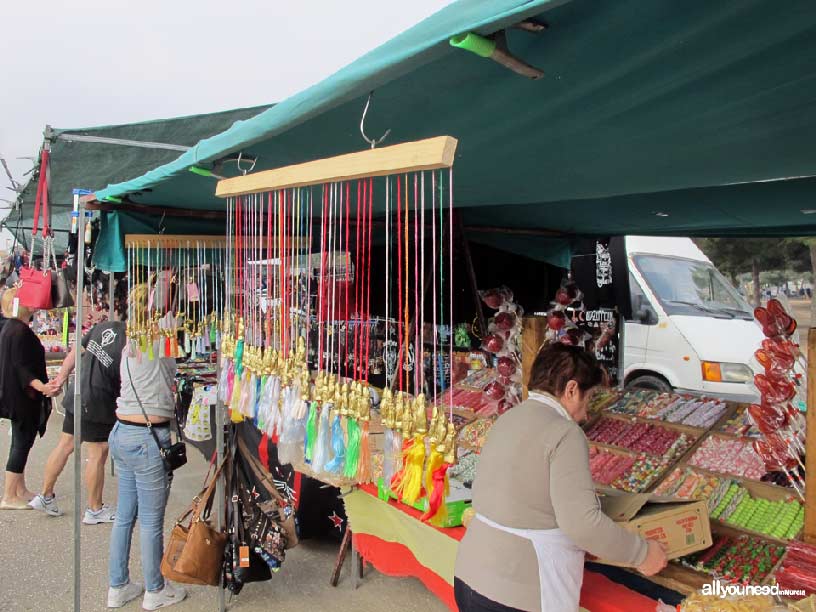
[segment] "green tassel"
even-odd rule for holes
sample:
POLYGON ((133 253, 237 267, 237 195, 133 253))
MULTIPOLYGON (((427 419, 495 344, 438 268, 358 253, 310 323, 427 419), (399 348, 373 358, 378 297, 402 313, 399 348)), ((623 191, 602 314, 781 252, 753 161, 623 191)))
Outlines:
POLYGON ((361 434, 358 422, 354 419, 347 419, 347 428, 348 442, 346 452, 346 460, 343 474, 347 478, 356 479, 359 461, 360 445, 360 440, 361 434))
POLYGON ((313 458, 314 450, 317 434, 317 424, 318 414, 316 401, 310 402, 310 407, 306 425, 305 448, 305 459, 307 462, 311 462, 313 458))
POLYGON ((65 351, 68 352, 69 332, 69 318, 68 307, 64 311, 63 319, 62 334, 62 343, 65 348, 65 351))

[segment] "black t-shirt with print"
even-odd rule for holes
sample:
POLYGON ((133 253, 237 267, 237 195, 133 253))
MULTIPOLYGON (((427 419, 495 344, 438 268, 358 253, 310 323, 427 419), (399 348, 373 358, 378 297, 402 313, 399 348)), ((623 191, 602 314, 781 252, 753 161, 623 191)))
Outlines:
MULTIPOLYGON (((82 344, 85 350, 82 356, 80 376, 82 384, 81 388, 83 411, 83 418, 90 421, 102 423, 115 423, 116 400, 120 393, 120 364, 122 353, 126 340, 126 327, 124 322, 104 322, 96 325, 83 337, 82 344)), ((73 413, 74 395, 73 378, 66 391, 63 406, 66 412, 73 413)))

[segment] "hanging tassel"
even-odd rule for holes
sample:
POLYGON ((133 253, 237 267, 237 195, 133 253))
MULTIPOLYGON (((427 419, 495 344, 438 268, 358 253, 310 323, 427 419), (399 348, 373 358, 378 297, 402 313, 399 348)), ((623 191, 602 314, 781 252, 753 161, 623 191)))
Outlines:
POLYGON ((348 445, 346 453, 345 465, 343 470, 343 474, 345 478, 355 479, 357 474, 360 457, 360 452, 361 434, 360 427, 356 419, 348 418, 347 423, 348 445))
POLYGON ((308 417, 306 421, 304 444, 304 455, 306 463, 312 463, 314 455, 317 433, 318 418, 317 401, 311 401, 309 405, 308 417))
POLYGON ((253 388, 253 398, 251 404, 251 410, 253 422, 257 425, 259 406, 263 389, 263 377, 255 375, 255 384, 253 388))
POLYGON ((235 378, 234 363, 230 360, 227 365, 224 373, 226 385, 224 392, 224 403, 229 406, 231 402, 233 394, 235 378))
POLYGON ((334 457, 325 466, 325 471, 330 473, 341 474, 344 464, 346 451, 344 438, 344 434, 339 413, 336 413, 332 421, 331 430, 331 445, 334 457))
POLYGON ((62 344, 65 348, 65 351, 68 352, 69 334, 69 317, 68 308, 65 308, 63 315, 62 330, 62 344))
POLYGON ((394 468, 395 472, 391 480, 391 488, 397 495, 401 494, 403 478, 407 464, 407 454, 412 447, 414 443, 412 436, 412 419, 410 415, 410 410, 406 410, 407 404, 410 400, 402 393, 397 393, 394 398, 395 410, 395 434, 392 442, 394 455, 394 468))
POLYGON ((269 439, 267 435, 264 433, 261 438, 258 449, 258 455, 261 462, 264 467, 268 469, 270 464, 269 463, 268 443, 269 439))
POLYGON ((329 419, 329 415, 331 406, 330 402, 324 402, 320 410, 320 415, 317 430, 317 434, 313 457, 313 471, 318 474, 324 472, 326 464, 331 458, 331 427, 329 419))
POLYGON ((270 377, 265 374, 261 378, 261 388, 259 395, 258 405, 256 415, 256 428, 265 433, 266 427, 266 423, 268 416, 268 403, 269 381, 270 377))
POLYGON ((440 423, 436 437, 439 441, 434 450, 438 458, 435 460, 432 455, 432 461, 438 462, 438 466, 433 467, 433 471, 429 468, 430 483, 426 480, 426 485, 428 493, 428 508, 420 520, 428 521, 437 526, 444 524, 447 518, 447 508, 445 500, 449 494, 449 479, 446 471, 456 462, 456 448, 455 439, 456 431, 453 422, 445 422, 444 417, 440 417, 440 423))
POLYGON ((424 394, 420 393, 415 399, 412 412, 414 419, 415 434, 412 446, 405 454, 405 461, 402 480, 400 484, 402 502, 413 506, 422 495, 423 487, 423 469, 426 455, 425 440, 425 435, 427 431, 427 415, 426 415, 424 394))
POLYGON ((240 376, 234 374, 232 389, 230 407, 230 416, 231 422, 236 423, 243 422, 244 418, 240 411, 240 400, 242 393, 242 386, 240 376))
POLYGON ((383 483, 391 483, 394 475, 394 456, 392 450, 393 446, 394 432, 392 429, 385 429, 384 435, 383 456, 383 483))
POLYGON ((356 479, 358 483, 366 483, 370 482, 372 478, 371 467, 371 457, 369 431, 370 428, 369 417, 364 417, 360 426, 360 435, 359 458, 356 479))

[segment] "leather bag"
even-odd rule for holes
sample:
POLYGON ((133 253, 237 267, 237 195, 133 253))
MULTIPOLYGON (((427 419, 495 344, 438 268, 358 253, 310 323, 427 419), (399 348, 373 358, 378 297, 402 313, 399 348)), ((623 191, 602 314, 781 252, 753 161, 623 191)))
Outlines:
POLYGON ((219 586, 221 578, 225 549, 228 537, 225 532, 216 530, 210 520, 210 516, 217 482, 223 467, 223 462, 213 476, 209 484, 193 501, 188 509, 180 516, 171 532, 161 564, 162 575, 172 581, 189 584, 219 586), (185 526, 184 521, 189 517, 189 521, 185 526))

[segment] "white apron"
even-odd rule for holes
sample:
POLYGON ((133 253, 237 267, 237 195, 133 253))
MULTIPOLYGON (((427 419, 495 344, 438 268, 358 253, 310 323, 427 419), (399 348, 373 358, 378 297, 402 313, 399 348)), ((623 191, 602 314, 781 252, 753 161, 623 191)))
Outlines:
POLYGON ((481 515, 475 514, 476 519, 493 528, 526 539, 532 543, 537 557, 541 603, 541 612, 576 612, 579 608, 580 593, 584 570, 584 551, 576 547, 559 528, 545 530, 523 529, 511 528, 497 523, 481 515))

